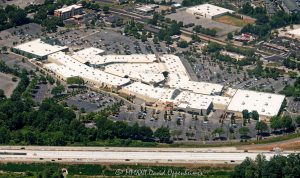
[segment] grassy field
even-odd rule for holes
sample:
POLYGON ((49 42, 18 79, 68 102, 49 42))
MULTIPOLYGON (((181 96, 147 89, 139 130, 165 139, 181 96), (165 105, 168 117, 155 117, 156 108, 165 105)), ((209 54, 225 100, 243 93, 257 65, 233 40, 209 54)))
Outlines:
POLYGON ((230 166, 219 166, 215 167, 211 166, 194 166, 190 167, 172 166, 157 166, 129 165, 108 165, 74 164, 69 164, 69 165, 53 163, 25 164, 21 164, 10 163, 6 164, 0 164, 0 178, 8 178, 12 177, 29 178, 37 177, 40 173, 44 173, 48 170, 58 171, 59 172, 62 168, 66 168, 68 171, 68 178, 78 177, 82 177, 89 178, 97 176, 103 177, 107 176, 108 177, 175 177, 179 178, 192 177, 204 177, 225 178, 229 177, 234 167, 230 166), (180 173, 189 173, 189 175, 180 175, 180 173))
POLYGON ((243 27, 247 25, 247 24, 251 24, 255 23, 255 20, 249 18, 241 19, 228 15, 223 15, 225 16, 221 16, 213 19, 215 20, 215 21, 230 25, 236 26, 239 27, 243 27))
MULTIPOLYGON (((158 145, 161 147, 180 147, 185 148, 192 147, 196 148, 215 147, 221 147, 234 146, 238 147, 240 146, 253 145, 258 144, 256 145, 265 144, 270 144, 278 142, 285 141, 293 139, 300 137, 300 133, 295 133, 293 134, 292 134, 281 136, 271 138, 260 140, 244 142, 229 142, 210 144, 204 144, 194 143, 188 144, 180 143, 176 143, 168 145, 158 145)), ((293 146, 293 150, 295 149, 293 146)))
POLYGON ((165 144, 153 142, 144 142, 133 140, 127 143, 125 140, 118 139, 114 139, 103 141, 91 142, 86 144, 80 143, 75 143, 67 145, 69 146, 93 146, 120 147, 151 147, 156 148, 154 147, 167 148, 197 148, 218 147, 226 147, 233 146, 237 147, 241 146, 252 145, 269 144, 288 140, 293 139, 300 137, 300 133, 296 133, 292 134, 268 138, 262 140, 258 140, 245 142, 222 142, 203 144, 198 142, 192 143, 181 143, 165 144))

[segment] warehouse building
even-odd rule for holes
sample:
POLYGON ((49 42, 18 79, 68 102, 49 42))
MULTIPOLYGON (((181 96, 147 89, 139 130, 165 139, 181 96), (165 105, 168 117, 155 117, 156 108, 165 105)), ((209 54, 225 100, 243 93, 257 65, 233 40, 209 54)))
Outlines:
POLYGON ((267 120, 273 116, 275 116, 279 113, 280 109, 285 97, 284 95, 273 94, 247 90, 237 90, 237 91, 233 97, 228 107, 228 110, 233 112, 237 115, 241 117, 242 117, 242 111, 244 110, 248 110, 249 112, 256 111, 257 111, 260 116, 260 119, 265 120, 267 120))
POLYGON ((36 39, 36 40, 31 41, 14 47, 12 50, 14 52, 21 55, 25 56, 29 58, 33 58, 42 59, 42 60, 47 59, 48 55, 61 51, 68 51, 68 47, 66 46, 52 45, 45 42, 40 39, 36 39))
POLYGON ((234 11, 220 7, 214 5, 208 4, 203 4, 201 5, 200 5, 188 8, 187 9, 186 11, 191 14, 195 15, 195 16, 209 19, 213 19, 229 13, 232 14, 234 13, 234 11))

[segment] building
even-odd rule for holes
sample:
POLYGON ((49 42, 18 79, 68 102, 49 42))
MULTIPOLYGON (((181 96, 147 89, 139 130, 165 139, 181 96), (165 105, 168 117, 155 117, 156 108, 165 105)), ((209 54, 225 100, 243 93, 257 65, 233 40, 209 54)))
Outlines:
POLYGON ((187 93, 187 95, 183 98, 181 102, 178 106, 178 110, 181 110, 190 113, 202 115, 208 115, 213 108, 213 104, 211 98, 208 97, 204 95, 201 95, 193 93, 187 93))
POLYGON ((124 93, 128 95, 135 96, 144 100, 148 102, 156 102, 167 93, 171 91, 172 90, 167 88, 163 88, 155 87, 150 85, 144 84, 140 82, 133 82, 133 83, 122 88, 122 89, 120 92, 124 93))
POLYGON ((160 7, 159 6, 155 4, 149 4, 151 5, 146 5, 139 7, 136 8, 136 11, 143 14, 148 14, 154 12, 156 8, 160 7))
POLYGON ((45 42, 41 39, 38 39, 13 47, 12 51, 18 54, 25 56, 29 58, 46 59, 47 59, 48 55, 61 51, 67 51, 68 49, 68 47, 66 46, 52 45, 45 42))
POLYGON ((248 110, 249 112, 256 111, 257 111, 260 116, 260 119, 265 120, 267 120, 273 116, 276 116, 279 112, 282 104, 286 96, 282 95, 259 92, 247 90, 238 90, 232 98, 232 99, 228 107, 228 110, 233 112, 237 115, 242 117, 242 111, 244 110, 248 110))
POLYGON ((61 17, 63 20, 68 19, 76 15, 79 15, 83 13, 83 9, 82 5, 78 5, 74 4, 74 5, 69 6, 61 8, 62 9, 58 9, 54 11, 54 16, 59 17, 61 17))
POLYGON ((192 81, 181 60, 178 56, 172 55, 166 55, 156 56, 151 54, 147 55, 142 54, 128 55, 106 55, 104 50, 92 47, 80 50, 76 52, 70 53, 63 52, 68 47, 63 47, 46 43, 39 39, 15 47, 14 51, 24 55, 31 55, 43 59, 47 57, 48 60, 43 60, 43 68, 57 78, 64 81, 71 77, 77 76, 82 78, 88 85, 94 88, 108 89, 131 96, 135 96, 156 107, 167 109, 172 109, 202 115, 208 115, 212 109, 217 110, 233 112, 238 116, 242 116, 242 111, 247 109, 249 112, 256 111, 260 114, 260 119, 267 119, 278 114, 285 96, 275 94, 229 88, 224 88, 223 85, 205 82, 192 81))
POLYGON ((131 79, 134 81, 138 81, 146 84, 153 85, 157 85, 165 81, 165 78, 161 71, 161 66, 157 63, 120 63, 122 64, 106 65, 104 71, 106 72, 117 76, 126 78, 126 77, 131 79))
POLYGON ((44 66, 48 71, 53 73, 57 77, 65 81, 70 77, 74 76, 78 76, 82 78, 90 85, 97 88, 102 88, 119 89, 130 82, 130 79, 126 78, 122 78, 102 71, 98 69, 93 68, 79 62, 71 56, 66 54, 62 52, 58 52, 48 56, 48 62, 50 62, 50 65, 49 63, 44 65, 44 66))
POLYGON ((281 5, 284 11, 289 14, 296 13, 300 12, 299 1, 300 0, 282 0, 282 1, 281 5))
POLYGON ((201 17, 209 19, 213 19, 217 17, 219 17, 226 14, 231 13, 231 14, 235 12, 234 11, 220 7, 214 5, 208 4, 203 4, 201 5, 196 6, 192 7, 186 9, 187 12, 199 17, 201 17))
POLYGON ((237 35, 233 37, 234 40, 244 42, 250 42, 256 40, 256 37, 251 34, 247 33, 242 33, 241 35, 237 35))

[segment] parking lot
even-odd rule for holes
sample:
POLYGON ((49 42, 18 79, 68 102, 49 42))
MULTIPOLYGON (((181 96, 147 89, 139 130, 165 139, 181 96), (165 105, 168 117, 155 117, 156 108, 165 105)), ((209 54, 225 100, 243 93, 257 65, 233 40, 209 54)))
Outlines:
POLYGON ((33 98, 36 102, 40 102, 41 103, 45 98, 49 98, 52 97, 51 92, 51 91, 54 86, 49 84, 50 83, 44 84, 41 83, 37 85, 35 91, 34 89, 33 98))
POLYGON ((94 112, 101 111, 101 110, 113 105, 115 103, 119 102, 120 100, 114 97, 107 94, 102 93, 98 93, 89 91, 89 92, 83 94, 79 94, 75 96, 70 97, 65 100, 69 107, 73 106, 73 105, 77 107, 77 109, 79 109, 84 108, 85 112, 94 112))
MULTIPOLYGON (((232 139, 239 139, 240 136, 238 131, 242 126, 242 120, 234 120, 232 124, 231 119, 227 118, 222 125, 219 121, 224 111, 217 111, 210 113, 207 117, 198 115, 193 115, 188 113, 175 111, 170 111, 166 112, 162 110, 152 109, 148 108, 146 109, 137 105, 125 105, 121 107, 119 114, 115 116, 111 116, 111 119, 118 121, 125 121, 132 125, 137 122, 139 125, 143 125, 151 127, 152 129, 156 129, 162 126, 168 127, 171 131, 174 140, 179 141, 212 141, 217 137, 212 133, 216 128, 223 127, 224 132, 221 136, 221 139, 225 140, 232 139)), ((256 134, 255 126, 256 122, 252 121, 246 125, 250 128, 250 133, 248 134, 250 137, 255 138, 256 134)))
POLYGON ((16 27, 1 31, 0 34, 0 47, 6 46, 7 47, 12 47, 18 44, 23 43, 26 41, 30 41, 34 39, 39 38, 42 33, 42 27, 39 25, 35 23, 31 23, 29 24, 28 24, 16 27))
POLYGON ((53 36, 61 41, 61 43, 70 47, 75 50, 90 47, 94 47, 99 48, 105 50, 107 54, 152 54, 167 53, 167 49, 166 45, 162 42, 158 44, 154 44, 151 39, 145 42, 141 42, 141 40, 136 39, 131 36, 125 36, 120 33, 122 29, 118 28, 108 28, 104 29, 83 29, 77 30, 67 31, 53 35, 53 36))
MULTIPOLYGON (((242 28, 234 26, 218 22, 209 19, 203 18, 197 18, 191 14, 185 11, 185 9, 181 9, 183 10, 179 10, 175 13, 167 15, 166 18, 170 18, 171 20, 175 20, 179 22, 183 22, 184 25, 193 23, 196 25, 200 25, 205 28, 213 29, 217 30, 217 35, 219 36, 223 36, 231 32, 238 31, 242 28)), ((190 30, 192 30, 191 28, 190 30)))

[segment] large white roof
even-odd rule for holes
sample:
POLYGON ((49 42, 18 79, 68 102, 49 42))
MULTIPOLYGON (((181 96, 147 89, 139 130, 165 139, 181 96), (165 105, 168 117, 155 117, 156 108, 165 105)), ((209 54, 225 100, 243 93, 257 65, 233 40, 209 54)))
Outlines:
POLYGON ((56 63, 47 63, 49 64, 44 64, 44 67, 49 70, 57 74, 65 77, 66 78, 77 76, 79 75, 76 73, 77 72, 73 70, 64 66, 55 64, 56 63))
POLYGON ((163 94, 165 95, 162 95, 159 99, 159 101, 167 103, 165 102, 171 102, 177 105, 179 105, 184 98, 188 95, 188 92, 187 91, 173 90, 168 90, 168 91, 163 94), (177 95, 176 93, 177 91, 177 95))
POLYGON ((24 43, 13 48, 30 53, 39 56, 43 57, 53 53, 67 49, 69 48, 67 46, 51 45, 44 42, 39 39, 37 39, 26 43, 24 43))
POLYGON ((131 84, 124 87, 124 89, 125 89, 133 93, 133 94, 140 95, 154 99, 158 99, 164 96, 166 93, 171 92, 172 92, 172 89, 164 88, 162 88, 156 87, 141 83, 142 82, 135 82, 131 84))
POLYGON ((199 5, 191 7, 187 9, 187 12, 194 14, 197 14, 202 16, 213 17, 222 14, 229 13, 233 13, 234 11, 217 6, 209 4, 201 4, 203 5, 199 5))
POLYGON ((80 5, 75 4, 73 5, 72 5, 65 7, 55 10, 55 11, 63 13, 71 11, 73 9, 78 9, 83 7, 80 5))
POLYGON ((211 83, 203 82, 190 81, 188 77, 184 75, 176 74, 169 74, 169 78, 168 85, 172 88, 179 88, 185 90, 191 91, 195 93, 210 95, 217 93, 221 93, 222 89, 223 89, 223 85, 211 83))
POLYGON ((97 51, 93 48, 88 49, 90 50, 85 50, 85 49, 74 53, 74 56, 78 56, 74 58, 79 61, 79 62, 84 63, 88 62, 92 64, 99 65, 104 65, 114 63, 151 63, 157 60, 156 56, 152 54, 145 55, 145 54, 122 55, 104 55, 106 56, 97 55, 103 50, 98 50, 97 52, 93 52, 93 51, 97 51))
POLYGON ((184 75, 188 76, 188 74, 186 70, 179 57, 174 55, 162 55, 164 56, 160 56, 161 62, 162 60, 166 68, 166 72, 167 71, 171 74, 175 73, 176 74, 184 75))
POLYGON ((89 47, 84 49, 83 49, 76 52, 76 54, 78 54, 80 56, 89 55, 91 56, 96 55, 103 54, 105 51, 101 49, 93 47, 89 47))
POLYGON ((65 77, 72 75, 68 72, 70 71, 74 72, 79 76, 88 80, 92 81, 96 83, 103 83, 114 86, 118 87, 130 82, 130 80, 126 78, 123 78, 106 73, 97 69, 95 69, 79 62, 70 56, 62 52, 58 52, 53 54, 49 56, 50 59, 55 60, 55 62, 65 68, 66 70, 64 74, 65 77))
POLYGON ((242 111, 247 109, 249 112, 256 111, 261 115, 268 116, 273 116, 277 115, 279 111, 283 101, 285 97, 286 96, 282 95, 267 93, 253 91, 247 90, 238 90, 234 96, 233 97, 228 107, 228 110, 242 112, 242 111))
POLYGON ((181 101, 181 105, 179 105, 180 108, 184 108, 184 107, 192 109, 208 109, 212 102, 211 98, 208 97, 208 96, 196 94, 197 93, 191 93, 189 92, 181 101))
POLYGON ((168 81, 167 84, 172 88, 179 88, 183 90, 186 90, 191 91, 195 93, 205 94, 209 95, 222 92, 223 86, 223 85, 211 83, 191 81, 189 76, 185 68, 185 67, 181 61, 180 58, 174 55, 164 55, 159 58, 163 61, 166 69, 169 73, 168 77, 168 81))
POLYGON ((53 54, 48 55, 48 61, 53 63, 44 64, 44 67, 52 71, 57 74, 66 78, 74 76, 78 76, 99 85, 105 84, 117 87, 121 86, 126 90, 133 94, 153 99, 162 102, 172 102, 176 105, 182 108, 193 109, 207 109, 211 104, 225 106, 230 111, 241 112, 245 109, 251 111, 256 110, 260 115, 269 116, 277 115, 285 96, 275 94, 244 90, 238 90, 229 88, 226 93, 230 97, 218 96, 217 94, 224 90, 222 85, 204 82, 191 81, 189 75, 179 57, 172 55, 163 55, 158 58, 154 55, 108 55, 100 56, 105 51, 95 48, 90 48, 76 52, 72 57, 63 52, 58 52, 52 53, 56 47, 46 44, 38 40, 18 46, 33 50, 37 50, 35 45, 42 44, 42 49, 53 54), (145 84, 146 83, 157 83, 165 79, 163 75, 164 70, 169 72, 168 78, 166 83, 168 87, 163 88, 145 84), (93 64, 105 64, 103 67, 104 71, 82 64, 89 61, 93 64), (130 84, 130 79, 137 81, 130 84))
POLYGON ((105 70, 104 71, 108 73, 122 77, 128 76, 129 78, 141 81, 148 83, 158 83, 164 80, 165 78, 162 73, 160 66, 158 63, 123 63, 121 64, 116 64, 105 66, 105 70))

